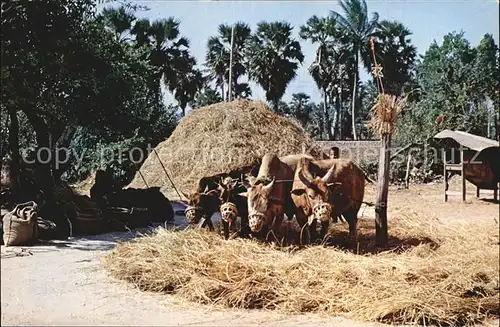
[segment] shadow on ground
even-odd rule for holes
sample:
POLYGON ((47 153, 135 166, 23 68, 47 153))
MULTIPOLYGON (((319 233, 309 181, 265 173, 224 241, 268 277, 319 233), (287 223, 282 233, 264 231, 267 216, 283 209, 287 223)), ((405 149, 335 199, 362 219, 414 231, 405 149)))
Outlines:
MULTIPOLYGON (((424 236, 402 237, 393 234, 389 231, 387 247, 381 248, 377 247, 376 243, 375 224, 374 220, 360 220, 358 223, 358 241, 356 243, 349 238, 347 223, 344 223, 346 227, 340 227, 336 224, 330 228, 329 233, 322 242, 317 242, 315 246, 320 245, 338 248, 356 254, 374 254, 387 251, 391 251, 397 253, 402 253, 414 247, 424 244, 429 245, 432 250, 436 250, 440 246, 439 243, 429 237, 424 236)), ((338 224, 343 224, 339 222, 338 224)))
MULTIPOLYGON (((168 224, 156 223, 144 228, 140 228, 124 231, 118 231, 94 235, 79 236, 71 237, 65 240, 40 240, 34 245, 13 246, 5 247, 2 244, 2 258, 14 256, 27 256, 36 253, 59 251, 63 249, 68 250, 93 251, 106 251, 112 249, 120 242, 139 238, 145 235, 150 235, 157 227, 174 228, 183 229, 186 225, 184 217, 176 215, 174 221, 168 224)), ((183 212, 184 206, 178 203, 173 203, 175 211, 183 212)))

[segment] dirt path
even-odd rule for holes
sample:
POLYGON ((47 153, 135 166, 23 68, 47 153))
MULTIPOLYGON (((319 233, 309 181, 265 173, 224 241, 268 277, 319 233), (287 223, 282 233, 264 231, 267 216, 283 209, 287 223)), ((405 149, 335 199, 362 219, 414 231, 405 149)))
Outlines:
MULTIPOLYGON (((340 318, 327 318, 314 315, 300 315, 292 316, 280 315, 272 312, 228 310, 224 311, 189 303, 180 303, 177 297, 142 292, 123 282, 117 281, 109 277, 100 265, 100 256, 106 251, 114 247, 118 240, 134 237, 135 233, 114 233, 92 237, 72 239, 66 242, 54 242, 49 245, 31 247, 19 248, 1 248, 1 325, 117 325, 224 326, 354 326, 382 326, 381 324, 356 322, 340 318)), ((498 204, 480 203, 480 200, 472 199, 472 204, 454 201, 444 204, 439 196, 439 186, 431 186, 399 191, 391 191, 391 207, 397 209, 398 204, 410 201, 416 208, 436 215, 443 219, 449 220, 453 217, 463 219, 490 219, 498 217, 498 204)), ((482 326, 499 326, 497 320, 482 326)), ((368 208, 364 216, 368 218, 373 210, 368 208)), ((368 190, 368 198, 372 196, 372 190, 368 190)), ((182 217, 176 217, 181 222, 182 217)))

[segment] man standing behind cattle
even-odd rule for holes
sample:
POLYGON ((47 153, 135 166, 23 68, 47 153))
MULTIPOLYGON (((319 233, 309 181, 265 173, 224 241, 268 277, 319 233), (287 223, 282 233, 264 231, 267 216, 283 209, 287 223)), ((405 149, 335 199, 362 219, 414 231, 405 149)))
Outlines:
POLYGON ((318 221, 321 225, 320 238, 323 239, 328 231, 330 218, 334 219, 338 216, 343 215, 349 224, 349 235, 352 240, 357 240, 357 214, 363 201, 364 193, 365 177, 363 173, 351 160, 331 159, 312 161, 306 157, 299 161, 295 174, 292 192, 292 198, 297 209, 296 216, 300 226, 309 225, 312 240, 317 240, 316 225, 318 221), (319 177, 325 170, 327 170, 323 176, 319 177))

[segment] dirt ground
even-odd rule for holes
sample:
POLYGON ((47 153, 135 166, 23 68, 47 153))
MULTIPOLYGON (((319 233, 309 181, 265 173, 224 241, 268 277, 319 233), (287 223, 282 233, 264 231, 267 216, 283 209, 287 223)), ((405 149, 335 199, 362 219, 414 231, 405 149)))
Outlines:
MULTIPOLYGON (((383 326, 383 324, 358 322, 336 317, 327 317, 316 315, 283 315, 272 312, 232 310, 222 310, 196 304, 183 302, 178 297, 141 292, 131 285, 110 278, 100 265, 100 258, 104 252, 114 247, 119 240, 129 239, 146 230, 124 233, 113 233, 85 238, 81 237, 62 242, 54 242, 32 247, 1 248, 1 325, 129 325, 196 326, 352 326, 383 326)), ((451 224, 472 223, 476 221, 499 218, 499 203, 492 203, 492 191, 482 191, 480 199, 475 199, 475 188, 468 184, 468 197, 466 202, 462 203, 460 197, 451 197, 447 203, 443 203, 442 184, 410 186, 409 190, 400 190, 391 186, 389 202, 389 218, 391 211, 410 206, 416 211, 435 216, 451 224)), ((367 219, 373 218, 373 207, 361 208, 360 217, 367 219)), ((375 193, 374 185, 368 185, 365 199, 374 201, 375 193)), ((499 320, 484 323, 483 326, 498 326, 499 320)), ((453 188, 458 190, 458 180, 452 182, 453 188)), ((176 217, 177 222, 182 224, 184 217, 176 217)), ((175 210, 181 210, 181 206, 177 205, 175 210)))

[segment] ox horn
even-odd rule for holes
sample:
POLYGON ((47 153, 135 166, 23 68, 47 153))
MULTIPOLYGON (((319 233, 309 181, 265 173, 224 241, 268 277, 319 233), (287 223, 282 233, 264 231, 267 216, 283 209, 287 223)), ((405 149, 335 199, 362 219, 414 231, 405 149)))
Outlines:
POLYGON ((271 192, 275 182, 275 177, 273 177, 270 183, 264 186, 263 189, 264 190, 268 192, 271 192))
POLYGON ((207 184, 203 192, 200 193, 204 194, 207 194, 209 192, 209 188, 207 184))
POLYGON ((299 178, 305 185, 309 186, 314 179, 309 170, 309 163, 308 159, 304 158, 302 158, 299 163, 297 171, 297 174, 299 178))
POLYGON ((335 170, 335 164, 332 165, 332 166, 322 178, 322 181, 327 182, 329 181, 333 174, 335 170))
POLYGON ((247 177, 248 177, 247 175, 243 174, 241 174, 241 183, 246 189, 250 189, 252 185, 251 184, 251 183, 247 177))

